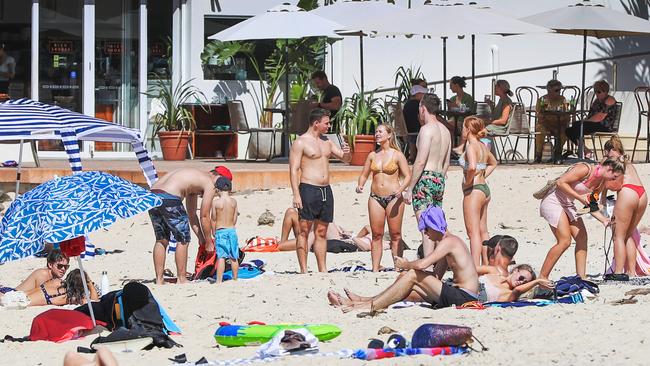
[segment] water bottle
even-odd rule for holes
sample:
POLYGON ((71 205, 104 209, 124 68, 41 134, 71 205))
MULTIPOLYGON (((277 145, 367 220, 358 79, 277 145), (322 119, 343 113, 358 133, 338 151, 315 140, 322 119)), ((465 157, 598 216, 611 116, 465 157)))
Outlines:
POLYGON ((110 292, 110 285, 109 280, 107 275, 107 271, 102 271, 101 284, 101 294, 102 296, 110 292))

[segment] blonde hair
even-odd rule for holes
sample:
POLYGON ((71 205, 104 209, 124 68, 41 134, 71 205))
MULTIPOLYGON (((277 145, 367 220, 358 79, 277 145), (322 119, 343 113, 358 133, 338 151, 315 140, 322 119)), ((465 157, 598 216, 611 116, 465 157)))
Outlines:
POLYGON ((608 158, 603 161, 600 165, 604 167, 609 167, 611 168, 613 172, 619 172, 623 174, 625 174, 626 168, 626 164, 625 162, 626 160, 624 156, 622 156, 618 158, 608 158))
POLYGON ((614 135, 605 143, 604 148, 605 151, 611 151, 613 150, 625 156, 625 151, 622 143, 618 135, 614 135))
POLYGON ((487 131, 485 128, 485 123, 482 119, 477 116, 469 116, 464 119, 463 126, 473 135, 477 136, 478 138, 482 138, 487 135, 487 131))
POLYGON ((397 141, 394 128, 391 125, 384 123, 377 125, 377 128, 381 127, 385 128, 386 132, 390 134, 391 136, 389 140, 389 146, 393 149, 400 151, 401 151, 397 141))

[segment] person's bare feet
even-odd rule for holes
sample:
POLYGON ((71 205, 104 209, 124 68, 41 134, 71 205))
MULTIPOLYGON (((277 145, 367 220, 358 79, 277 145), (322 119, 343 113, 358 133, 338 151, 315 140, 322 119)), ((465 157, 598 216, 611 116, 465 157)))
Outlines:
POLYGON ((344 305, 343 299, 342 299, 341 295, 333 291, 328 291, 327 296, 331 306, 338 307, 344 305))
POLYGON ((346 288, 344 288, 344 291, 347 297, 352 301, 360 301, 364 300, 362 297, 354 293, 350 290, 346 288))
POLYGON ((178 277, 177 282, 175 283, 180 284, 185 284, 190 282, 185 278, 178 277))
POLYGON ((165 283, 164 279, 162 278, 156 278, 155 281, 156 285, 164 285, 165 283))
POLYGON ((345 304, 340 307, 343 313, 347 313, 354 310, 358 310, 362 309, 367 310, 371 310, 371 304, 368 302, 351 302, 347 304, 345 304))

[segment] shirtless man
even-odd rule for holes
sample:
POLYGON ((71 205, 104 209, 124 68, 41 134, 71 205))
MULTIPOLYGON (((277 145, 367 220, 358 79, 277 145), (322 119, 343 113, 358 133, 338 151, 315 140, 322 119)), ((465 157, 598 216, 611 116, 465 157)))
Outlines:
POLYGON ((153 253, 154 264, 157 284, 164 284, 163 275, 167 249, 171 233, 179 243, 175 252, 175 259, 177 270, 177 283, 187 283, 186 273, 188 252, 188 246, 191 240, 190 231, 190 226, 198 238, 200 246, 204 246, 206 252, 211 253, 215 251, 215 246, 211 230, 211 208, 212 200, 215 194, 215 184, 220 175, 218 171, 225 167, 219 167, 209 172, 202 171, 194 168, 182 168, 169 172, 153 184, 151 191, 159 196, 163 201, 163 205, 150 210, 149 212, 156 238, 153 253), (202 200, 200 210, 200 220, 197 214, 197 197, 202 194, 202 200), (182 205, 185 198, 186 208, 182 205))
POLYGON ((43 268, 35 270, 19 285, 14 289, 17 291, 22 291, 26 293, 35 288, 37 288, 42 284, 50 280, 57 279, 62 279, 69 267, 69 258, 58 249, 52 249, 48 255, 46 268, 43 268))
POLYGON ((298 209, 300 218, 300 232, 298 236, 296 250, 301 273, 307 273, 307 237, 314 224, 315 238, 313 248, 317 261, 319 272, 326 272, 326 235, 328 224, 333 221, 334 204, 332 191, 329 185, 329 158, 333 156, 347 163, 351 160, 349 145, 343 143, 341 148, 322 136, 330 127, 330 112, 324 109, 316 108, 309 115, 309 129, 292 144, 289 160, 291 186, 293 194, 293 207, 298 209))
POLYGON ((513 259, 518 249, 518 242, 512 236, 506 235, 495 235, 488 240, 483 242, 483 245, 488 248, 488 265, 480 266, 476 269, 479 275, 490 274, 497 274, 503 276, 508 276, 508 268, 513 259))
MULTIPOLYGON (((438 97, 432 94, 427 94, 422 97, 419 107, 419 112, 424 124, 421 128, 417 140, 417 155, 412 169, 412 173, 409 185, 403 195, 406 202, 412 204, 418 221, 422 212, 430 206, 442 207, 442 203, 445 186, 445 181, 450 159, 450 152, 452 143, 449 131, 443 123, 437 119, 436 114, 440 108, 440 101, 438 97)), ((423 231, 422 233, 422 243, 425 257, 432 253, 435 245, 423 231)), ((441 278, 447 266, 441 263, 435 272, 441 278)))

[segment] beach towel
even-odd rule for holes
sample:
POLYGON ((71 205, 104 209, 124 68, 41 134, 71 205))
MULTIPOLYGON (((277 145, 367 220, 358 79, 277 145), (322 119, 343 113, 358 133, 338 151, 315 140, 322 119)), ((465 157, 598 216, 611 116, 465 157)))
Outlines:
MULTIPOLYGON (((238 279, 251 279, 260 276, 265 272, 261 269, 256 267, 243 266, 239 268, 238 275, 238 279)), ((232 270, 230 270, 223 273, 223 281, 232 280, 233 276, 232 270)))
MULTIPOLYGON (((342 358, 349 358, 357 351, 350 349, 345 349, 333 352, 321 352, 275 357, 270 357, 260 358, 259 356, 247 358, 242 358, 226 360, 208 360, 203 357, 196 362, 186 362, 186 357, 183 355, 176 356, 176 359, 184 359, 185 361, 176 362, 174 365, 180 365, 184 366, 195 365, 220 365, 224 366, 247 365, 261 363, 270 363, 293 358, 294 360, 298 357, 313 358, 331 357, 342 358)), ((312 363, 309 361, 305 360, 307 365, 312 363)), ((173 361, 175 359, 169 359, 173 361)))
MULTIPOLYGON (((328 271, 329 273, 338 272, 372 272, 372 269, 369 269, 362 265, 352 265, 350 266, 345 266, 338 268, 332 269, 328 271)), ((383 268, 378 271, 381 272, 390 272, 395 271, 395 268, 383 268)))
MULTIPOLYGON (((636 266, 635 271, 637 276, 650 276, 650 259, 643 248, 641 241, 641 237, 639 232, 636 228, 633 232, 631 237, 635 244, 636 248, 636 266)), ((610 267, 606 272, 607 274, 614 273, 614 257, 612 263, 610 267)), ((627 263, 625 267, 625 272, 628 272, 627 263)))
POLYGON ((428 355, 433 356, 463 354, 469 352, 468 347, 455 347, 452 346, 448 347, 422 348, 404 348, 390 349, 386 348, 382 349, 360 349, 354 352, 352 358, 364 360, 376 360, 380 359, 398 357, 420 355, 428 355))
MULTIPOLYGON (((49 341, 58 343, 79 338, 83 336, 83 332, 94 328, 91 318, 85 314, 74 310, 58 309, 50 309, 38 315, 33 319, 29 336, 29 340, 34 341, 49 341)), ((107 323, 97 320, 97 324, 103 326, 107 323)))
POLYGON ((266 237, 256 236, 250 238, 246 240, 246 244, 241 250, 245 252, 278 252, 278 246, 279 242, 278 238, 272 237, 266 237))
POLYGON ((575 276, 570 276, 562 277, 556 282, 555 287, 556 296, 563 296, 568 295, 574 293, 578 293, 585 289, 594 294, 599 294, 599 289, 597 284, 591 281, 585 280, 576 274, 575 276))
POLYGON ((608 281, 604 280, 599 282, 599 285, 613 285, 618 286, 622 285, 631 286, 645 286, 650 285, 650 277, 634 277, 629 279, 629 281, 622 282, 620 281, 608 281))
POLYGON ((584 303, 584 299, 581 293, 577 292, 567 296, 559 298, 556 300, 517 301, 509 302, 490 302, 482 304, 486 307, 513 308, 534 306, 541 307, 556 304, 573 304, 584 303))

